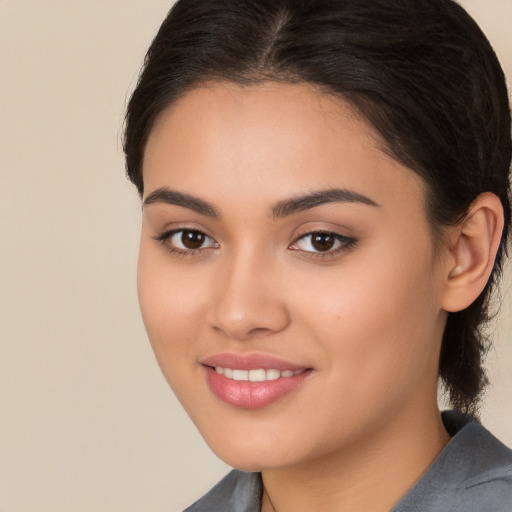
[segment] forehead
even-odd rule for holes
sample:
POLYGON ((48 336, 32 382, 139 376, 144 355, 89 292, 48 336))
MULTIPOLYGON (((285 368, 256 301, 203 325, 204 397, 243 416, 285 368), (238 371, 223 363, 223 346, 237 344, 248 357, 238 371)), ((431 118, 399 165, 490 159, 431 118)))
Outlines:
POLYGON ((282 142, 286 133, 293 133, 294 137, 301 135, 306 139, 314 139, 314 135, 328 129, 335 131, 341 123, 346 126, 350 125, 358 132, 358 136, 367 139, 368 143, 382 148, 385 143, 353 106, 339 96, 322 92, 320 88, 310 84, 289 84, 273 82, 265 82, 253 85, 241 85, 224 81, 206 83, 187 92, 163 111, 154 124, 149 139, 153 139, 163 132, 179 127, 182 141, 192 135, 199 136, 205 121, 219 129, 227 130, 231 128, 230 137, 249 135, 249 130, 253 130, 251 136, 269 140, 277 136, 282 142), (297 128, 290 132, 290 122, 297 128), (254 128, 264 130, 257 133, 254 128))
POLYGON ((384 144, 371 127, 349 103, 337 97, 323 93, 313 86, 304 84, 296 85, 273 83, 244 86, 228 83, 212 83, 188 92, 162 114, 151 132, 146 149, 143 171, 146 193, 164 186, 208 193, 222 189, 227 197, 236 197, 246 191, 253 195, 260 193, 268 196, 289 195, 319 188, 340 187, 370 191, 378 195, 396 195, 397 190, 405 185, 414 188, 416 193, 423 193, 423 182, 414 172, 392 159, 382 148, 384 144))

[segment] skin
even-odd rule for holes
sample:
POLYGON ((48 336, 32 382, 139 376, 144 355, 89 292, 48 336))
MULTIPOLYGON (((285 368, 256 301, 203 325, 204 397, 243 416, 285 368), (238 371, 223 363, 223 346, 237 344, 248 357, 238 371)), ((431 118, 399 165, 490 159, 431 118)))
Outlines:
POLYGON ((466 277, 453 251, 435 246, 425 213, 425 186, 418 176, 388 156, 375 132, 344 101, 321 94, 311 86, 268 83, 244 87, 226 83, 213 83, 190 92, 164 112, 152 130, 146 149, 143 172, 146 198, 163 187, 207 201, 219 214, 215 218, 186 207, 158 201, 144 205, 138 274, 139 296, 143 318, 158 362, 171 387, 213 451, 228 464, 247 471, 262 471, 265 489, 262 510, 328 511, 341 510, 389 510, 416 483, 448 441, 436 402, 440 345, 447 314, 445 302, 453 298, 456 282, 466 277), (242 354, 268 354, 314 370, 299 387, 270 406, 248 411, 223 402, 208 388, 201 359, 223 352, 242 354), (369 198, 375 205, 352 202, 333 202, 274 219, 270 213, 274 205, 289 198, 333 188, 347 189, 369 198), (208 236, 200 250, 173 252, 180 237, 156 240, 164 231, 186 229, 198 230, 208 236), (323 229, 354 241, 340 244, 340 250, 316 253, 305 234, 323 229))

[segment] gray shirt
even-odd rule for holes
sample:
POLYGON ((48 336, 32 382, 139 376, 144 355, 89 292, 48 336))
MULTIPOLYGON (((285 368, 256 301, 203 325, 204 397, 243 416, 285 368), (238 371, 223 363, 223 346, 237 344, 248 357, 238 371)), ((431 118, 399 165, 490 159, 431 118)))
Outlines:
MULTIPOLYGON (((476 419, 453 411, 443 413, 443 422, 452 439, 427 471, 390 512, 512 512, 512 451, 495 438, 476 419)), ((262 482, 260 473, 249 473, 233 470, 201 499, 183 512, 260 512, 261 506, 262 482)))

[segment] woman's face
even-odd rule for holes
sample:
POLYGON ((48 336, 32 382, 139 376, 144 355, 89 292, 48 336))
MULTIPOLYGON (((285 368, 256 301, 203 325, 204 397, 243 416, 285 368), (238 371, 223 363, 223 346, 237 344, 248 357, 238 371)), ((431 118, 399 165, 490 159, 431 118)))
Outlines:
POLYGON ((438 255, 433 255, 433 244, 424 210, 425 194, 422 180, 387 155, 370 127, 345 102, 319 93, 311 86, 268 83, 244 87, 226 83, 215 83, 188 93, 163 114, 150 134, 144 160, 144 207, 138 278, 142 315, 160 367, 175 393, 212 449, 229 464, 247 470, 285 467, 361 445, 386 433, 393 436, 436 408, 437 361, 446 317, 440 306, 445 275, 438 255))

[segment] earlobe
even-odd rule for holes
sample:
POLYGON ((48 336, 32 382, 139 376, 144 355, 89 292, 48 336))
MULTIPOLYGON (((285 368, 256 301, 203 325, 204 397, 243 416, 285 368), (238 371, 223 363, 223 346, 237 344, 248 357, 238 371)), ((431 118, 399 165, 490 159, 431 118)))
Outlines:
POLYGON ((487 192, 480 195, 472 204, 465 218, 453 231, 452 242, 450 252, 451 257, 447 259, 447 276, 442 301, 442 308, 449 312, 461 311, 470 305, 480 294, 487 283, 493 268, 496 255, 500 242, 504 223, 502 206, 498 197, 491 193, 487 192))
POLYGON ((452 278, 456 277, 461 274, 464 270, 464 266, 459 264, 449 273, 449 279, 454 279, 452 278))

